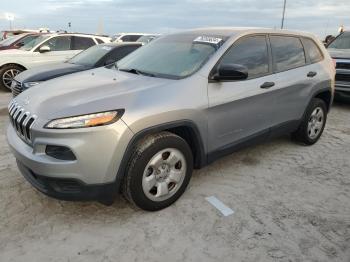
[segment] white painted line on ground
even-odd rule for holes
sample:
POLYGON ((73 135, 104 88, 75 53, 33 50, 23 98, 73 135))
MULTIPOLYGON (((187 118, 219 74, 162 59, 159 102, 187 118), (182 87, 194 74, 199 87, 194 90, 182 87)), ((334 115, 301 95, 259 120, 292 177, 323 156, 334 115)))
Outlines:
POLYGON ((233 214, 234 212, 233 210, 220 201, 220 200, 213 196, 209 196, 211 197, 206 197, 205 199, 216 208, 225 216, 228 216, 233 214))

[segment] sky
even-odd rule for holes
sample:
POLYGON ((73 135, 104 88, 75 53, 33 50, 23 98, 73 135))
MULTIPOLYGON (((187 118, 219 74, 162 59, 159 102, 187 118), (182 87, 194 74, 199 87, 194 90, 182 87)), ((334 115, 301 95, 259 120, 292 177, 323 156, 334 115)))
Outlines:
MULTIPOLYGON (((86 33, 95 33, 102 32, 109 35, 122 32, 170 33, 184 29, 213 26, 236 26, 280 28, 283 5, 283 0, 26 0, 2 0, 0 4, 0 30, 9 29, 10 24, 6 17, 6 12, 14 15, 13 27, 36 29, 44 27, 54 30, 68 30, 68 22, 72 23, 70 31, 86 33)), ((313 32, 321 38, 329 34, 336 35, 340 25, 344 25, 345 29, 350 30, 350 0, 287 0, 284 28, 313 32)))

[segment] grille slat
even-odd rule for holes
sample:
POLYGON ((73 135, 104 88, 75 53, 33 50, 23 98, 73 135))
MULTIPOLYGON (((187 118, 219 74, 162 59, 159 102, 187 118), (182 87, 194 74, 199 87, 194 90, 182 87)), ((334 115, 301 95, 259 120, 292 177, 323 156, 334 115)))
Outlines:
POLYGON ((22 83, 19 82, 15 80, 13 80, 11 87, 12 92, 13 96, 14 97, 15 97, 20 94, 23 90, 22 89, 22 83))
POLYGON ((31 128, 34 123, 36 116, 27 111, 22 107, 18 105, 15 101, 12 101, 8 107, 9 111, 9 113, 10 121, 13 127, 16 131, 20 138, 24 140, 26 142, 31 144, 32 143, 31 138, 31 128))
POLYGON ((343 62, 337 62, 336 64, 336 68, 339 69, 349 69, 350 71, 350 62, 347 63, 343 62))
POLYGON ((343 81, 350 82, 350 74, 341 74, 337 73, 335 77, 335 80, 338 81, 343 81))

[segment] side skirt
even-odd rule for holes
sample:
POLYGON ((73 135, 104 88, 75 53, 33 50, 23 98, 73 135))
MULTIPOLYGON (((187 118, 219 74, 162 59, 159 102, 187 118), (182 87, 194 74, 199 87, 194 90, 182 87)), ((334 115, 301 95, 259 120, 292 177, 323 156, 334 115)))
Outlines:
POLYGON ((244 148, 265 142, 271 139, 285 135, 293 132, 297 130, 300 124, 301 120, 296 120, 294 121, 289 121, 284 123, 265 130, 259 132, 248 137, 235 142, 208 153, 207 158, 207 165, 222 157, 230 154, 244 148))

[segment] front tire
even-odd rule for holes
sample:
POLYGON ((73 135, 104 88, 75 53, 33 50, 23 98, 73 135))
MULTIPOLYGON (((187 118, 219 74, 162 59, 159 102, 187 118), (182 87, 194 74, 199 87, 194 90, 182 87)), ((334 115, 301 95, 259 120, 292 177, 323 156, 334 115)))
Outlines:
POLYGON ((326 123, 328 110, 327 109, 326 103, 322 100, 318 98, 313 98, 310 103, 306 111, 303 119, 297 131, 292 134, 293 138, 298 141, 302 143, 307 145, 311 145, 317 142, 322 134, 326 123))
POLYGON ((169 132, 162 132, 158 134, 148 136, 141 141, 137 146, 132 156, 127 169, 123 184, 123 193, 126 199, 140 208, 149 211, 154 211, 162 209, 169 206, 177 200, 184 192, 190 180, 193 169, 193 158, 191 150, 189 146, 185 140, 178 136, 169 132))
POLYGON ((13 65, 9 64, 11 65, 6 65, 1 68, 0 71, 0 89, 2 89, 4 91, 11 92, 11 84, 14 77, 23 71, 24 71, 24 69, 16 65, 13 65))

